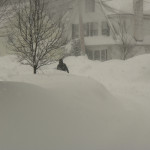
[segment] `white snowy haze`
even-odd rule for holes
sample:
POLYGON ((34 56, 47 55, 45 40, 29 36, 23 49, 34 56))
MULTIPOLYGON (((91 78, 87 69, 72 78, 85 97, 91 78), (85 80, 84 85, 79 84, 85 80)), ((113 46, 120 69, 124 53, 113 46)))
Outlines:
MULTIPOLYGON (((17 57, 13 55, 2 56, 7 48, 1 39, 0 48, 0 150, 150 150, 150 54, 143 55, 134 57, 124 61, 122 60, 111 60, 103 62, 90 60, 85 56, 73 57, 75 56, 69 56, 64 59, 64 63, 69 67, 69 74, 65 72, 56 70, 58 62, 43 67, 38 70, 36 75, 34 75, 31 67, 20 64, 17 60, 17 57)), ((132 13, 132 0, 106 0, 106 3, 119 11, 132 13)), ((150 10, 149 8, 144 6, 145 12, 150 10)))
MULTIPOLYGON (((121 13, 129 13, 133 14, 134 13, 133 10, 133 0, 107 0, 109 1, 106 0, 105 3, 106 4, 110 6, 121 13)), ((146 13, 150 14, 150 0, 144 0, 144 9, 143 9, 145 14, 148 14, 146 13)))

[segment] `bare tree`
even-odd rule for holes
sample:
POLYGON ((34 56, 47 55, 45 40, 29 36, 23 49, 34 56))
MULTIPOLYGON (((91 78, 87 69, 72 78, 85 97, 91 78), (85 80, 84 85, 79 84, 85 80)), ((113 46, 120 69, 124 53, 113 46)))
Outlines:
POLYGON ((9 35, 9 43, 13 51, 18 56, 19 60, 22 64, 29 65, 33 68, 34 75, 35 73, 36 75, 38 69, 43 66, 51 63, 56 53, 55 53, 57 49, 61 47, 64 43, 63 30, 64 29, 62 24, 61 23, 61 18, 56 20, 54 16, 50 17, 45 10, 46 10, 46 8, 47 2, 46 4, 44 0, 29 0, 24 3, 20 3, 19 8, 16 13, 16 19, 12 19, 15 21, 11 21, 11 30, 13 31, 11 35, 9 35))
POLYGON ((124 19, 119 16, 113 25, 114 29, 118 36, 117 39, 118 37, 119 42, 119 46, 122 51, 123 56, 122 57, 123 60, 126 60, 127 58, 127 56, 134 46, 134 39, 131 33, 129 33, 128 28, 124 19))
POLYGON ((8 4, 8 0, 0 0, 0 23, 2 21, 7 9, 8 4))
POLYGON ((0 37, 4 37, 5 35, 5 33, 3 29, 5 28, 4 22, 5 23, 6 22, 8 13, 10 12, 8 6, 8 4, 11 2, 7 0, 0 0, 0 37))

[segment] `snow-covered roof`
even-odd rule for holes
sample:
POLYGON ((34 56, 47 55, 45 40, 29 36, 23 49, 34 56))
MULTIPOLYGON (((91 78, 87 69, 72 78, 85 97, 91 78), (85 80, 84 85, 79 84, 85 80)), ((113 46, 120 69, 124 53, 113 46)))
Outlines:
POLYGON ((93 36, 91 37, 85 37, 85 45, 87 46, 91 46, 95 45, 93 46, 100 45, 108 45, 117 44, 117 40, 116 42, 111 36, 107 37, 109 36, 93 36))
MULTIPOLYGON (((85 37, 85 45, 88 46, 95 46, 104 45, 108 45, 121 44, 119 41, 119 37, 117 38, 118 40, 114 40, 111 36, 107 37, 108 36, 97 36, 93 37, 85 37)), ((145 36, 143 42, 139 44, 150 45, 150 36, 145 36)), ((131 40, 133 40, 132 43, 135 43, 134 39, 131 37, 128 38, 131 40)), ((137 42, 136 44, 138 44, 137 42)))
MULTIPOLYGON (((133 14, 133 0, 110 0, 112 1, 107 1, 103 4, 105 5, 103 6, 108 5, 104 8, 106 8, 106 12, 109 14, 114 14, 115 12, 118 13, 122 13, 133 14)), ((150 0, 144 0, 144 14, 150 14, 150 0)))

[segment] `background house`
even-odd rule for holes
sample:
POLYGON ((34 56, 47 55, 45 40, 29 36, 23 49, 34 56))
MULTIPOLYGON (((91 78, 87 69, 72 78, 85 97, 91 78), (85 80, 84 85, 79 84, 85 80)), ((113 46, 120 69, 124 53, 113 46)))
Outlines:
MULTIPOLYGON (((146 12, 145 13, 143 0, 133 0, 129 8, 125 11, 121 11, 117 8, 115 8, 116 1, 112 1, 110 5, 108 2, 103 3, 99 0, 81 0, 80 3, 83 22, 84 37, 85 45, 86 52, 89 58, 93 60, 99 60, 103 61, 111 59, 122 59, 124 54, 122 47, 122 40, 120 40, 120 34, 126 34, 125 38, 128 45, 128 49, 127 51, 126 58, 132 57, 132 56, 144 53, 148 53, 150 49, 150 28, 149 30, 150 22, 150 14, 146 12), (124 25, 124 29, 118 29, 123 27, 121 26, 124 25), (124 33, 120 32, 125 29, 124 33), (122 24, 119 28, 118 24, 122 24)), ((79 38, 79 17, 78 3, 74 4, 72 16, 70 21, 71 25, 69 30, 69 34, 70 38, 74 39, 79 38)))
MULTIPOLYGON (((113 59, 123 59, 124 55, 122 48, 122 42, 120 39, 121 30, 125 30, 123 34, 125 34, 125 42, 127 42, 128 51, 125 57, 128 58, 140 54, 145 53, 149 53, 150 49, 150 3, 148 4, 142 0, 128 0, 124 1, 120 0, 115 0, 103 2, 100 0, 80 0, 78 4, 78 0, 52 0, 48 9, 53 13, 59 15, 64 15, 64 10, 68 9, 66 16, 67 16, 65 21, 66 27, 66 32, 68 39, 79 39, 79 5, 80 3, 81 10, 84 39, 86 53, 91 60, 99 60, 103 61, 113 59), (118 28, 118 22, 125 26, 124 29, 118 28), (67 5, 71 3, 70 7, 67 5), (52 2, 55 4, 53 6, 52 2)), ((0 42, 1 47, 0 54, 1 55, 8 53, 7 42, 7 38, 1 37, 0 42)))

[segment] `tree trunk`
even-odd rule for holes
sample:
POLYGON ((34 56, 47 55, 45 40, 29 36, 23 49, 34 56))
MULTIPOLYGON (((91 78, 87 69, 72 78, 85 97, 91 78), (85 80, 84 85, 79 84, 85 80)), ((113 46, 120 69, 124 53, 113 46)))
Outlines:
POLYGON ((81 9, 82 1, 80 0, 78 0, 78 4, 79 14, 79 33, 80 39, 81 53, 83 55, 85 55, 85 47, 84 34, 84 29, 83 24, 82 11, 81 12, 82 7, 81 9))
POLYGON ((126 60, 127 56, 127 49, 124 49, 123 52, 123 60, 126 60))
POLYGON ((35 65, 33 68, 33 73, 36 74, 37 72, 37 67, 35 65))

